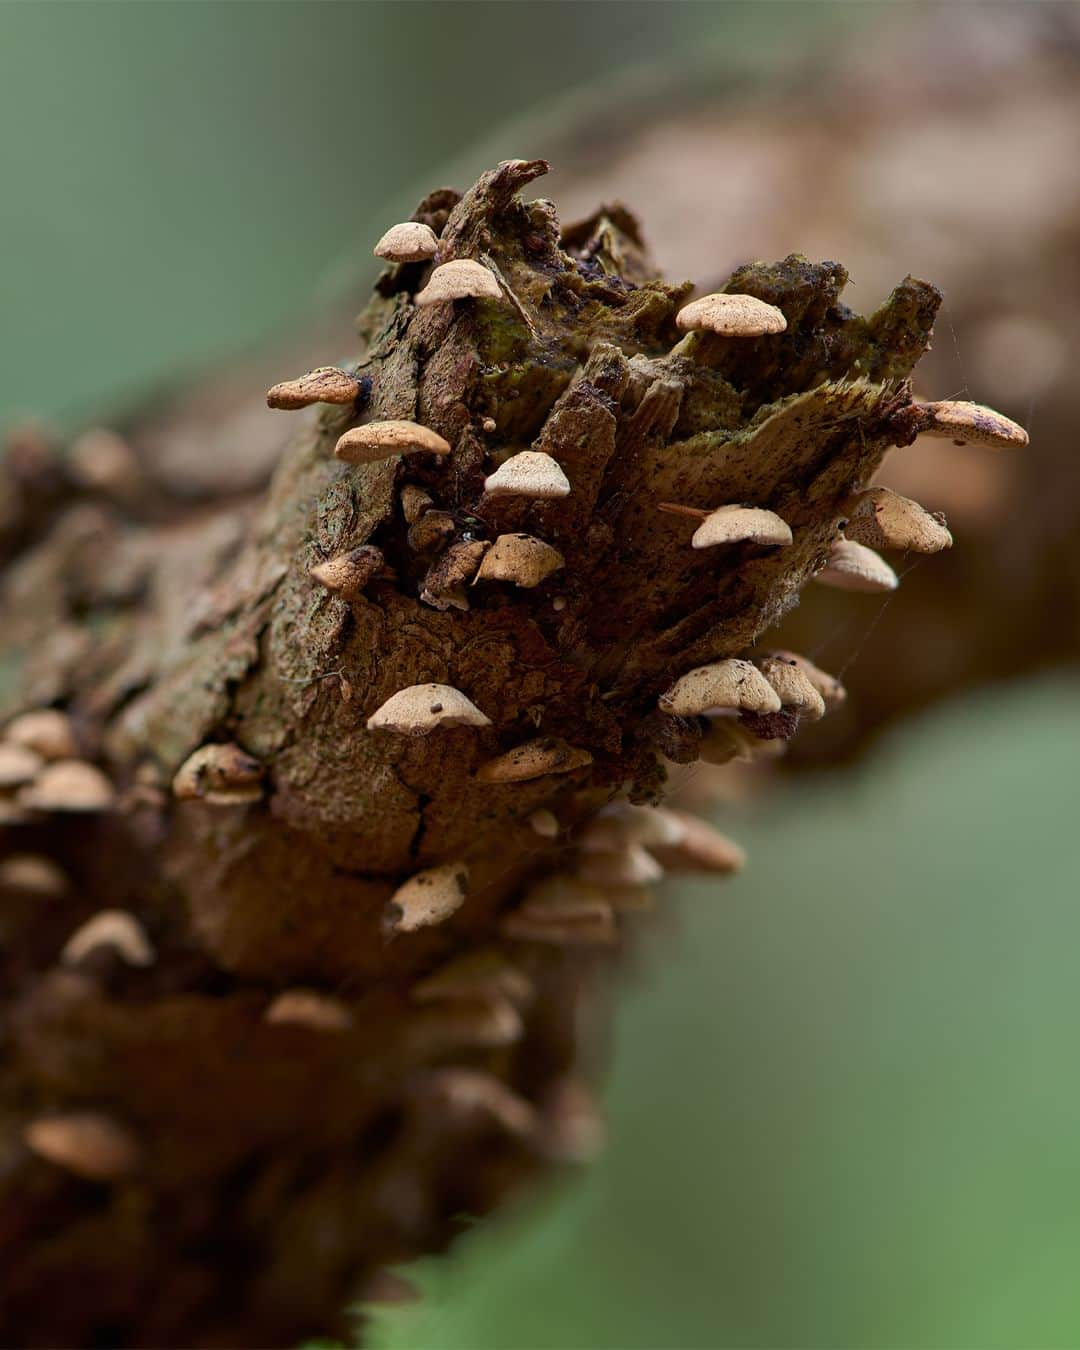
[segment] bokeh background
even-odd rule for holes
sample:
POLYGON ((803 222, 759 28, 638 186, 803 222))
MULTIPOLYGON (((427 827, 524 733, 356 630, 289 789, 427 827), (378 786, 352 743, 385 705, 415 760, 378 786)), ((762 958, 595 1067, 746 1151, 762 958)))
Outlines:
POLYGON ((616 195, 637 208, 665 268, 708 284, 745 259, 799 251, 848 263, 853 307, 870 310, 908 270, 940 282, 948 295, 923 391, 990 401, 1031 428, 1032 449, 1013 461, 940 443, 896 455, 883 481, 949 513, 957 548, 910 571, 896 599, 829 594, 806 603, 790 624, 790 641, 845 675, 848 710, 799 740, 791 765, 727 785, 713 816, 749 849, 752 863, 736 882, 671 885, 625 976, 607 1090, 611 1143, 604 1160, 508 1218, 467 1233, 451 1256, 409 1272, 426 1299, 380 1315, 373 1342, 397 1350, 617 1347, 1080 1347, 1080 1037, 1078 805, 1080 590, 1076 359, 1080 294, 1080 13, 1075 4, 968 5, 643 3, 96 3, 0 5, 0 423, 32 416, 67 432, 212 386, 218 392, 206 433, 243 425, 236 458, 272 454, 281 430, 257 405, 264 378, 346 353, 378 234, 437 182, 460 184, 502 156, 548 154, 557 168, 544 187, 572 216, 616 195))

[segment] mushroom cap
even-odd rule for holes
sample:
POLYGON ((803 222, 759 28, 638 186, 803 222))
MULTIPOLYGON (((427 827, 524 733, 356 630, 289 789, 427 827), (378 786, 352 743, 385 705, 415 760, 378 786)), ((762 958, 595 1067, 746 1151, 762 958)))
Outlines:
POLYGON ((681 331, 703 330, 725 336, 741 336, 750 337, 775 334, 785 331, 788 322, 781 310, 755 297, 743 294, 713 293, 701 297, 684 306, 676 316, 676 323, 681 331))
POLYGON ((10 742, 0 742, 0 789, 15 788, 32 781, 44 766, 45 761, 42 755, 29 747, 10 742))
POLYGON ((128 911, 117 909, 107 909, 99 912, 84 923, 69 937, 60 954, 61 964, 77 965, 96 948, 105 946, 113 948, 129 966, 148 967, 154 963, 155 952, 142 926, 136 917, 128 911))
POLYGON ((424 1081, 425 1090, 453 1114, 487 1116, 511 1136, 528 1137, 534 1134, 538 1122, 533 1106, 493 1074, 480 1070, 454 1066, 441 1068, 428 1075, 424 1081))
POLYGON ((717 874, 728 874, 740 871, 745 864, 746 854, 742 848, 699 817, 687 812, 676 812, 684 826, 683 838, 676 844, 660 847, 653 851, 665 869, 672 872, 705 872, 717 874))
POLYGON ((419 598, 423 602, 441 611, 453 608, 468 612, 470 607, 466 586, 475 576, 482 559, 491 546, 487 541, 463 539, 452 545, 436 559, 425 576, 419 598))
POLYGON ((500 923, 500 934, 512 940, 567 946, 611 946, 617 938, 614 911, 608 901, 593 888, 574 878, 555 876, 547 879, 528 891, 520 907, 504 916, 500 923))
POLYGON ((3 735, 6 741, 34 750, 46 759, 69 759, 78 756, 78 747, 70 717, 57 709, 45 708, 27 712, 16 717, 5 728, 3 735))
POLYGON ((411 1057, 435 1058, 458 1057, 464 1052, 500 1049, 519 1043, 524 1035, 524 1022, 518 1008, 506 997, 496 992, 488 991, 482 994, 425 1002, 408 1017, 404 1028, 406 1051, 411 1057))
POLYGON ((335 367, 320 367, 294 380, 278 383, 268 391, 266 398, 269 408, 284 410, 294 410, 301 409, 316 403, 323 403, 347 406, 355 402, 360 388, 358 380, 353 376, 335 367))
POLYGON ((827 565, 812 578, 821 584, 844 590, 871 593, 891 592, 897 588, 899 581, 893 569, 873 550, 853 540, 841 539, 833 543, 827 565))
POLYGON ((778 650, 771 653, 772 657, 798 667, 822 697, 826 710, 831 710, 840 706, 846 701, 847 692, 840 680, 820 668, 807 658, 797 653, 787 650, 778 650))
POLYGON ((921 433, 985 446, 996 449, 1022 448, 1029 444, 1028 432, 1017 423, 988 407, 969 401, 946 400, 919 405, 925 419, 921 427, 921 433))
POLYGON ((53 761, 45 766, 34 781, 20 789, 18 796, 19 804, 33 809, 57 812, 92 812, 109 810, 116 799, 112 784, 102 771, 92 764, 81 760, 67 759, 53 761))
POLYGON ((949 548, 953 542, 951 533, 942 522, 916 502, 884 487, 875 487, 861 494, 849 505, 844 537, 873 549, 898 549, 930 554, 949 548))
POLYGON ((709 513, 692 536, 692 547, 699 549, 741 542, 752 542, 762 545, 790 545, 793 539, 790 527, 779 515, 766 509, 727 504, 709 513))
POLYGON ((633 887, 661 881, 665 871, 658 861, 639 844, 631 843, 618 851, 586 852, 578 864, 577 875, 582 881, 598 886, 633 887))
POLYGON ((778 712, 781 707, 779 696, 758 669, 749 660, 729 659, 693 669, 678 679, 660 698, 659 705, 662 712, 685 716, 693 716, 714 709, 729 708, 761 713, 778 712))
POLYGON ((429 225, 421 222, 409 221, 396 224, 384 233, 373 250, 374 256, 396 263, 403 263, 424 261, 434 256, 438 247, 438 238, 429 225))
POLYGON ((823 696, 797 664, 772 656, 762 660, 759 667, 762 673, 776 691, 783 707, 796 709, 804 719, 815 721, 824 716, 826 708, 823 696))
POLYGON ((357 599, 371 578, 384 567, 384 557, 382 551, 373 545, 364 545, 337 555, 311 568, 308 575, 327 589, 345 599, 357 599))
POLYGON ((57 898, 67 893, 71 887, 70 880, 65 872, 51 859, 43 855, 29 853, 11 854, 0 863, 0 889, 25 892, 44 898, 57 898))
POLYGON ((534 992, 533 980, 494 947, 468 953, 453 959, 413 985, 410 994, 418 1002, 438 1001, 442 999, 496 995, 509 999, 512 1003, 522 1005, 530 1001, 534 992))
POLYGON ((368 423, 348 430, 337 441, 334 453, 338 459, 351 464, 372 463, 396 455, 406 455, 416 453, 449 454, 452 448, 448 441, 430 428, 408 420, 388 420, 368 423))
POLYGON ((388 926, 392 932, 408 932, 441 923, 457 910, 465 900, 468 880, 468 867, 462 862, 454 862, 418 871, 396 890, 388 903, 389 914, 388 926))
POLYGON ((549 808, 538 808, 529 814, 527 818, 530 826, 536 834, 543 838, 553 839, 558 837, 560 830, 559 820, 549 808))
POLYGON ((407 524, 412 525, 416 523, 424 513, 434 505, 432 498, 426 490, 414 484, 405 484, 401 489, 400 498, 402 513, 407 524))
POLYGON ((552 774, 568 773, 591 764, 594 758, 588 751, 568 745, 565 741, 557 738, 537 738, 518 746, 480 766, 475 773, 476 781, 488 784, 518 782, 542 777, 552 774))
POLYGON ((139 1166, 140 1152, 135 1136, 129 1130, 103 1114, 91 1111, 42 1116, 28 1123, 23 1132, 24 1141, 30 1150, 47 1161, 87 1180, 98 1182, 113 1182, 129 1175, 139 1166))
POLYGON ((503 300, 503 292, 493 273, 485 266, 473 259, 457 259, 442 264, 434 268, 425 287, 414 298, 414 303, 421 308, 444 302, 470 298, 498 300, 503 300))
POLYGON ((474 581, 491 580, 512 582, 521 588, 533 588, 554 572, 564 567, 565 560, 561 552, 544 541, 524 533, 500 534, 485 556, 474 581))
POLYGON ((350 1029, 353 1023, 352 1016, 347 1006, 339 999, 313 990, 297 988, 286 990, 277 995, 263 1012, 263 1021, 272 1024, 291 1024, 322 1032, 341 1032, 350 1029))
POLYGON ((460 691, 450 686, 432 683, 410 686, 397 692, 388 699, 367 719, 368 730, 386 729, 412 736, 425 736, 440 727, 487 727, 492 722, 460 691))
POLYGON ((262 799, 261 782, 266 772, 261 762, 233 743, 210 743, 200 747, 188 757, 174 776, 172 787, 174 796, 181 800, 204 799, 213 804, 231 804, 262 799))
POLYGON ((552 500, 569 496, 571 489, 570 482, 556 460, 544 452, 523 451, 509 458, 485 479, 484 487, 486 495, 493 497, 522 496, 540 500, 552 500))
POLYGON ((681 838, 684 828, 678 814, 663 807, 644 806, 621 802, 602 809, 586 826, 575 842, 586 852, 618 852, 631 843, 650 848, 656 845, 676 843, 681 838))

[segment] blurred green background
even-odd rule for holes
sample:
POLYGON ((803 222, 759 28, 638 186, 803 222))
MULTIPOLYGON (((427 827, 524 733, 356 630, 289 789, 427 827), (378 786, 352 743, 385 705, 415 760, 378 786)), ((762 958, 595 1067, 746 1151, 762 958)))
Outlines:
MULTIPOLYGON (((1080 1347, 1080 1099, 1074 1067, 1080 999, 1073 761, 1080 734, 1075 687, 1052 681, 997 690, 903 727, 855 772, 800 780, 756 803, 725 811, 722 824, 750 848, 752 866, 735 884, 683 883, 674 899, 679 931, 651 943, 618 1022, 611 1092, 612 1150, 596 1170, 522 1218, 483 1228, 418 1275, 430 1300, 381 1319, 378 1344, 400 1350, 510 1350, 514 1347, 1080 1347)), ((319 3, 96 3, 0 5, 0 421, 29 414, 71 424, 287 331, 369 268, 370 241, 423 191, 511 154, 543 154, 545 131, 588 119, 589 107, 710 62, 718 80, 734 65, 796 63, 841 27, 876 24, 875 5, 319 3)))

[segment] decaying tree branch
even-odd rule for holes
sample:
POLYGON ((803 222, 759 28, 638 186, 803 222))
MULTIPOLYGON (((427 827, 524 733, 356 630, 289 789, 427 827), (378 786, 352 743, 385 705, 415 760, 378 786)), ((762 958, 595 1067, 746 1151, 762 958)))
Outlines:
POLYGON ((378 244, 389 264, 362 319, 359 360, 274 387, 274 407, 309 406, 264 503, 225 490, 216 501, 187 501, 150 480, 124 443, 81 444, 76 455, 27 439, 8 463, 1 767, 6 1035, 0 1235, 3 1336, 21 1344, 278 1345, 340 1324, 342 1307, 385 1266, 445 1244, 462 1213, 482 1213, 541 1166, 580 1155, 593 1133, 583 1098, 590 1028, 603 1016, 597 983, 663 866, 733 870, 739 851, 699 822, 659 807, 668 764, 728 758, 790 735, 841 696, 824 671, 758 645, 812 578, 844 587, 891 589, 896 577, 869 545, 942 548, 948 532, 912 502, 863 494, 885 451, 922 433, 1022 441, 1014 424, 972 404, 916 404, 907 377, 929 341, 939 293, 909 277, 869 319, 843 307, 844 268, 797 258, 739 269, 721 293, 698 301, 654 276, 634 217, 612 207, 561 233, 552 203, 517 196, 547 165, 510 160, 465 193, 436 192, 378 244))

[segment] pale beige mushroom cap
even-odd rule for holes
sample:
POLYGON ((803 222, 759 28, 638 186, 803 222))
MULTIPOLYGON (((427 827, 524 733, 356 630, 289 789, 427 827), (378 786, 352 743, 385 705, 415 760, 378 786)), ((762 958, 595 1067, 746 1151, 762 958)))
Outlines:
POLYGON ((472 298, 502 301, 504 297, 500 285, 491 271, 480 263, 472 259, 460 259, 444 263, 434 268, 424 289, 415 296, 415 304, 421 308, 444 302, 472 298))
POLYGON ((676 316, 676 324, 683 331, 707 331, 724 336, 751 337, 776 334, 785 331, 787 324, 784 314, 777 308, 752 296, 740 294, 714 293, 696 299, 682 308, 676 316))
POLYGON ((138 1168, 141 1150, 133 1133, 105 1115, 93 1111, 43 1116, 26 1124, 23 1137, 28 1148, 41 1158, 82 1178, 96 1182, 112 1182, 125 1178, 138 1168))
POLYGON ((554 572, 564 567, 565 560, 561 552, 544 541, 524 533, 499 535, 485 556, 473 583, 486 580, 512 582, 521 588, 534 588, 554 572))
POLYGON ((752 542, 762 545, 791 545, 793 538, 791 528, 779 515, 766 509, 733 505, 727 505, 710 512, 692 536, 692 546, 697 549, 743 542, 752 542))
POLYGON ((664 807, 641 806, 623 802, 606 807, 588 823, 575 842, 584 850, 592 852, 618 852, 633 843, 649 849, 656 845, 677 843, 685 829, 678 814, 664 807))
POLYGON ((419 871, 399 887, 390 899, 388 927, 395 932, 408 932, 442 923, 462 905, 467 895, 468 869, 463 862, 454 862, 419 871))
POLYGON ((558 837, 560 830, 559 820, 549 808, 539 808, 528 815, 527 819, 530 826, 536 834, 543 838, 553 839, 558 837))
POLYGON ((920 428, 923 434, 1001 449, 1022 448, 1029 444, 1028 432, 1018 424, 990 408, 973 402, 948 400, 919 405, 926 419, 920 428))
POLYGON ((539 883, 527 892, 519 908, 505 915, 500 923, 500 932, 509 939, 565 946, 609 946, 615 942, 617 935, 614 910, 606 898, 579 879, 555 875, 539 883))
POLYGON ((438 250, 438 239, 431 227, 424 223, 409 221, 396 224, 384 233, 373 250, 374 256, 395 263, 404 263, 424 261, 433 257, 438 250))
POLYGON ((430 428, 408 420, 389 420, 368 423, 348 430, 337 441, 334 453, 338 459, 351 464, 368 464, 396 455, 420 453, 443 455, 451 453, 451 444, 430 428))
POLYGON ((877 487, 859 495, 848 507, 849 517, 845 530, 845 538, 875 549, 894 549, 932 554, 952 546, 953 536, 942 522, 916 502, 884 487, 877 487))
POLYGON ((499 1078, 489 1072, 455 1066, 437 1069, 424 1081, 428 1092, 439 1100, 450 1112, 460 1115, 478 1114, 489 1117, 511 1136, 532 1137, 537 1127, 536 1113, 530 1103, 511 1089, 499 1078))
POLYGON ((503 995, 489 991, 481 995, 423 1001, 407 1020, 405 1028, 406 1053, 410 1057, 435 1058, 459 1058, 463 1053, 505 1048, 521 1041, 524 1035, 524 1021, 517 1007, 503 995))
POLYGON ((384 557, 380 549, 372 545, 363 545, 347 552, 339 554, 311 568, 308 575, 327 589, 347 600, 359 598, 368 582, 384 568, 384 557))
POLYGON ((297 988, 283 991, 274 998, 263 1013, 263 1020, 269 1024, 282 1025, 295 1025, 319 1032, 341 1032, 349 1030, 354 1022, 348 1008, 340 999, 312 990, 297 988))
POLYGON ((0 790, 18 787, 33 780, 46 763, 40 753, 25 746, 10 742, 0 742, 0 790))
POLYGON ((736 873, 742 869, 746 861, 745 851, 738 845, 701 818, 688 812, 677 812, 684 825, 683 836, 678 843, 654 849, 656 856, 666 870, 674 872, 704 872, 721 875, 736 873))
POLYGON ((116 800, 113 786, 102 771, 88 762, 71 759, 55 761, 46 765, 34 781, 21 788, 17 799, 20 805, 37 810, 56 812, 92 812, 109 810, 116 800))
POLYGON ((761 672, 776 691, 783 706, 797 710, 806 720, 816 721, 825 715, 826 708, 824 698, 805 673, 795 664, 774 656, 762 660, 760 664, 761 672))
POLYGON ((4 730, 3 736, 6 741, 34 750, 46 759, 70 759, 78 756, 78 747, 70 717, 59 710, 44 708, 22 714, 13 719, 4 730))
POLYGON ((51 859, 43 855, 23 853, 10 855, 0 863, 0 889, 20 891, 49 899, 65 895, 70 889, 71 883, 66 873, 51 859))
POLYGON ((873 550, 853 540, 842 539, 833 544, 827 565, 812 578, 821 584, 843 590, 871 593, 891 592, 897 588, 899 581, 893 569, 873 550))
POLYGON ((412 986, 411 997, 420 1003, 457 998, 469 998, 498 995, 518 1005, 528 1004, 534 993, 533 980, 496 949, 483 949, 455 958, 412 986))
POLYGON ((297 379, 276 384, 268 391, 266 398, 269 408, 281 410, 297 410, 318 403, 346 406, 354 403, 359 392, 359 383, 355 377, 335 367, 322 367, 314 370, 297 379))
POLYGON ((578 865, 577 876, 584 882, 598 886, 632 887, 650 884, 662 880, 665 870, 648 851, 638 844, 630 843, 618 851, 607 851, 585 852, 578 865))
POLYGON ((230 805, 261 800, 263 793, 262 781, 265 771, 262 763, 233 743, 211 743, 200 747, 190 755, 174 776, 172 787, 174 796, 181 800, 202 799, 214 805, 230 805))
POLYGON ((397 692, 382 704, 367 720, 368 730, 390 730, 412 736, 424 736, 441 727, 484 727, 492 725, 490 719, 460 691, 450 686, 435 683, 411 686, 397 692))
POLYGON ((773 657, 798 667, 821 696, 827 710, 832 710, 840 706, 846 701, 847 693, 841 681, 802 655, 788 650, 778 650, 771 653, 773 657))
POLYGON ((148 967, 155 962, 155 952, 141 924, 130 912, 118 909, 107 909, 101 911, 85 922, 69 937, 60 954, 61 964, 76 965, 97 948, 109 947, 116 951, 127 964, 136 967, 148 967))
POLYGON ((567 773, 591 764, 594 758, 588 751, 568 745, 564 740, 553 738, 539 738, 520 745, 480 766, 475 775, 478 782, 490 784, 525 781, 553 774, 567 773))
POLYGON ((674 715, 692 716, 714 709, 728 708, 760 713, 779 712, 781 705, 778 695, 758 669, 749 660, 729 659, 691 670, 675 682, 659 699, 660 710, 674 715))
POLYGON ((523 451, 509 458, 492 474, 485 479, 485 492, 492 497, 522 496, 540 500, 552 500, 568 496, 571 491, 570 482, 556 460, 543 452, 523 451))

